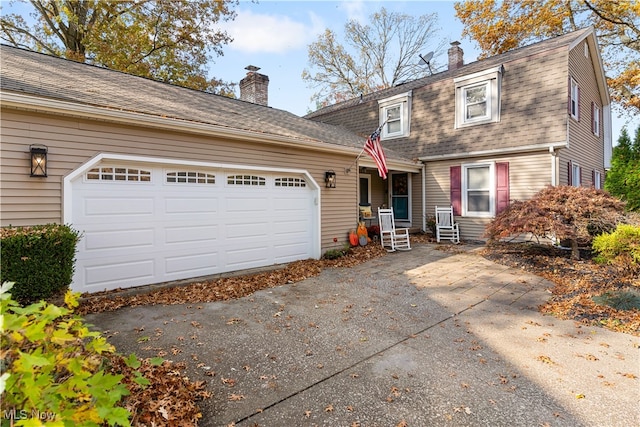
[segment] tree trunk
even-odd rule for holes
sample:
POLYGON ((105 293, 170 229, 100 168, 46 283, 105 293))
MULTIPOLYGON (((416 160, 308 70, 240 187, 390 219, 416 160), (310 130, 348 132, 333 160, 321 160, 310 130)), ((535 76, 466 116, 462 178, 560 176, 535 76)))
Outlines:
POLYGON ((581 259, 580 258, 580 253, 578 245, 578 241, 576 239, 572 239, 571 242, 571 255, 572 259, 577 260, 581 259))

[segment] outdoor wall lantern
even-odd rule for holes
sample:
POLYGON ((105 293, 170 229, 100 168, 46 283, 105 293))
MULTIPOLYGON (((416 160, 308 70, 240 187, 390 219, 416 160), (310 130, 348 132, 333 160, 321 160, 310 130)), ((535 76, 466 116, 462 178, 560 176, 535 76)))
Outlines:
POLYGON ((336 188, 336 173, 332 170, 325 172, 325 180, 326 188, 336 188))
POLYGON ((30 145, 31 169, 31 177, 47 177, 47 154, 48 150, 46 146, 37 144, 33 144, 35 145, 30 145))

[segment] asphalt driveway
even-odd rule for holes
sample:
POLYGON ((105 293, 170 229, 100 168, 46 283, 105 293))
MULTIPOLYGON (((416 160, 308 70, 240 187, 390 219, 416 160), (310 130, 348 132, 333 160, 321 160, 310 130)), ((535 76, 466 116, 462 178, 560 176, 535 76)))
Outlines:
POLYGON ((317 277, 260 292, 239 300, 189 305, 136 307, 85 316, 88 322, 107 334, 120 353, 149 357, 161 355, 170 360, 187 362, 190 379, 206 381, 213 397, 200 403, 203 410, 202 426, 430 426, 640 426, 640 338, 541 315, 535 308, 548 298, 551 285, 539 277, 489 261, 474 253, 475 247, 461 245, 444 252, 432 244, 418 244, 412 251, 394 253, 351 268, 326 269, 317 277))

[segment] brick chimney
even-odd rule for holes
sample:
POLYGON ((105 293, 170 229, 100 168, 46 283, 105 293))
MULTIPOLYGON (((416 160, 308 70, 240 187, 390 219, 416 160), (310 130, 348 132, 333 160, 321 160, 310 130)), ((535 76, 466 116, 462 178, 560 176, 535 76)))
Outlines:
POLYGON ((249 102, 266 106, 268 105, 268 88, 269 80, 268 76, 256 72, 261 68, 250 65, 244 68, 248 71, 246 77, 240 81, 240 99, 249 102))
POLYGON ((448 49, 448 70, 454 70, 463 66, 464 65, 463 58, 463 50, 459 46, 461 42, 455 41, 450 43, 452 47, 448 49))

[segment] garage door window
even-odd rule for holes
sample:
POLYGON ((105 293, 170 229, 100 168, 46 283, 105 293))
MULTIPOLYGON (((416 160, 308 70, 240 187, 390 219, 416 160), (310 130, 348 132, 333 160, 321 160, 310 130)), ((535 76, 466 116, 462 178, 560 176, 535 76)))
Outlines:
POLYGON ((207 173, 201 172, 189 171, 174 171, 166 173, 166 183, 184 183, 207 184, 215 184, 215 175, 207 173))
POLYGON ((126 181, 147 182, 151 182, 151 172, 147 170, 134 169, 122 167, 98 167, 89 170, 86 175, 86 179, 90 181, 94 180, 97 181, 126 181))
POLYGON ((231 185, 252 186, 266 186, 266 179, 265 177, 249 175, 233 175, 227 177, 227 184, 231 185))
POLYGON ((278 187, 306 187, 306 182, 305 180, 301 178, 287 177, 278 177, 276 178, 275 179, 275 186, 278 187))

